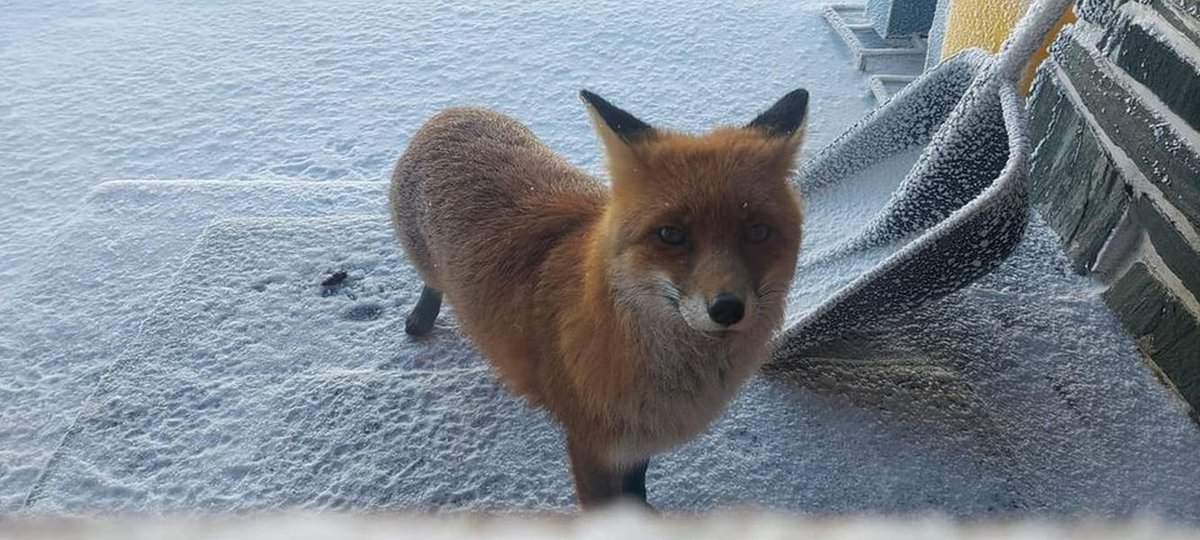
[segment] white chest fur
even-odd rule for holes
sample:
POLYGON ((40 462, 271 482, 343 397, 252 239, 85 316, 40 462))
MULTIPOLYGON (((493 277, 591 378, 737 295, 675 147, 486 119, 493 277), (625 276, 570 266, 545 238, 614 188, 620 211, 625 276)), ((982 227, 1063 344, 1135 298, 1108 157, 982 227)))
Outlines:
POLYGON ((673 343, 669 346, 647 347, 644 362, 639 370, 637 398, 623 408, 626 433, 610 451, 609 456, 614 464, 633 464, 682 444, 700 434, 723 412, 751 374, 758 370, 765 358, 765 346, 750 336, 732 336, 725 338, 698 338, 693 334, 679 337, 688 341, 673 343))

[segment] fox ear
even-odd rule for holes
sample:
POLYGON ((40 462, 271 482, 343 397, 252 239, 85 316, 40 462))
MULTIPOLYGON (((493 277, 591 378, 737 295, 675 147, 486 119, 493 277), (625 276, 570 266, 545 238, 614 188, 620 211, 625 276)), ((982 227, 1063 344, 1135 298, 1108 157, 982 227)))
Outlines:
POLYGON ((801 88, 790 92, 779 100, 770 108, 762 113, 747 125, 746 129, 760 129, 773 136, 792 138, 803 133, 802 127, 807 114, 807 108, 809 97, 807 90, 801 88))
POLYGON ((619 108, 597 95, 587 90, 581 90, 579 96, 587 107, 591 120, 601 139, 610 157, 627 155, 632 145, 653 135, 654 128, 627 112, 619 108))

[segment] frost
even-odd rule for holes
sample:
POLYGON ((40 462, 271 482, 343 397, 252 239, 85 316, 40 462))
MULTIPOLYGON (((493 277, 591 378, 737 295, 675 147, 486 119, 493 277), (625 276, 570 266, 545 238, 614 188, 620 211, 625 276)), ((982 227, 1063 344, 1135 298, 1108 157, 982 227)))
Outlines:
MULTIPOLYGON (((0 510, 51 511, 442 508, 447 509, 569 508, 572 494, 559 432, 547 418, 508 394, 457 330, 452 307, 427 339, 411 340, 403 332, 404 315, 420 288, 385 219, 382 176, 412 131, 431 112, 457 102, 487 103, 520 118, 573 162, 597 171, 599 154, 573 92, 581 85, 603 85, 625 106, 685 130, 743 120, 786 90, 807 85, 815 95, 809 148, 822 148, 864 111, 861 81, 824 28, 818 6, 599 5, 591 7, 477 4, 440 8, 407 4, 123 6, 116 1, 46 13, 24 6, 0 18, 0 68, 20 75, 0 82, 0 148, 20 159, 0 159, 0 176, 18 196, 0 202, 7 267, 0 315, 0 510), (100 179, 129 176, 214 177, 227 181, 121 181, 96 185, 100 179), (262 179, 300 174, 325 183, 262 179)), ((986 57, 968 52, 906 91, 800 168, 811 219, 789 319, 837 321, 817 334, 803 324, 785 347, 788 364, 759 375, 707 435, 651 462, 650 501, 668 510, 696 510, 744 503, 811 513, 940 511, 976 517, 1012 512, 1129 514, 1143 509, 1191 520, 1200 501, 1200 434, 1151 374, 1087 280, 1071 274, 1051 232, 1035 218, 1018 244, 1025 208, 1017 190, 975 182, 938 190, 924 173, 968 157, 938 131, 978 115, 998 124, 975 126, 990 166, 1011 158, 1008 127, 1021 120, 1000 91, 970 87, 971 77, 994 67, 986 57), (977 113, 953 111, 964 92, 981 104, 977 113), (940 227, 949 232, 924 243, 913 238, 940 227), (897 226, 870 226, 893 214, 897 226), (888 260, 911 265, 895 274, 888 260)))

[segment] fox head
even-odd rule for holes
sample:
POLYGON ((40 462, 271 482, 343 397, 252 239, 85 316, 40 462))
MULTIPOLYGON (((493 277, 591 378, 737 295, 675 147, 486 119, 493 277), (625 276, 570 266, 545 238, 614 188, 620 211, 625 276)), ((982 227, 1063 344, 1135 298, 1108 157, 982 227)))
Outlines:
POLYGON ((720 127, 698 136, 655 128, 589 91, 580 92, 604 148, 611 178, 612 200, 604 215, 602 247, 612 287, 620 307, 651 313, 655 321, 677 320, 696 332, 719 338, 744 333, 758 335, 775 330, 782 321, 785 301, 796 266, 802 228, 801 200, 788 181, 803 135, 809 93, 802 89, 791 92, 743 127, 720 127))

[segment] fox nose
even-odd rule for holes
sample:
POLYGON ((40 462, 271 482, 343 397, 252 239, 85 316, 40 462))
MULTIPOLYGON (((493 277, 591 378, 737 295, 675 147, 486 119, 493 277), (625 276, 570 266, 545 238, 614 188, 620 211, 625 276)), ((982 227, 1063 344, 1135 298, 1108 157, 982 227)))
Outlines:
POLYGON ((730 293, 719 293, 708 309, 708 314, 713 321, 724 326, 730 326, 737 323, 743 318, 745 306, 742 300, 735 295, 730 293))

